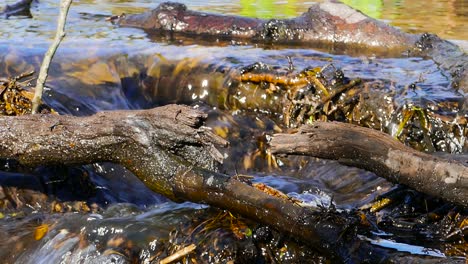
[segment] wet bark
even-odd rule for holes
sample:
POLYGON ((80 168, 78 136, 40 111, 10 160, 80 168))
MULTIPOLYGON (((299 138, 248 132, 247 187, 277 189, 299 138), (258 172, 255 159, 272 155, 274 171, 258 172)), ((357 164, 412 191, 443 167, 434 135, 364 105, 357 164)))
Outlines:
POLYGON ((202 122, 206 118, 205 114, 187 107, 171 105, 150 110, 136 111, 123 111, 103 112, 87 117, 80 117, 49 115, 29 115, 14 117, 0 117, 0 158, 9 159, 14 159, 26 166, 32 166, 54 164, 87 164, 102 161, 108 161, 122 164, 131 170, 155 191, 167 195, 170 199, 175 199, 170 186, 171 178, 190 164, 207 169, 215 171, 222 157, 213 144, 226 144, 226 142, 212 134, 208 128, 202 126, 202 122))
POLYGON ((292 19, 276 19, 266 20, 236 16, 229 16, 189 10, 183 4, 167 2, 161 4, 153 10, 142 14, 126 15, 114 20, 114 22, 122 26, 136 27, 146 29, 194 35, 209 35, 224 38, 247 39, 255 42, 272 43, 293 43, 313 45, 323 43, 329 43, 352 45, 359 45, 375 48, 382 50, 391 49, 403 51, 402 47, 412 46, 418 37, 403 32, 384 23, 368 17, 361 13, 343 4, 329 2, 312 5, 307 12, 300 16, 292 19))
POLYGON ((368 17, 360 12, 340 3, 329 1, 314 4, 303 15, 290 19, 276 19, 266 20, 235 16, 229 16, 189 10, 185 5, 176 3, 163 3, 153 10, 140 14, 116 16, 111 19, 116 24, 127 27, 135 27, 170 35, 179 34, 191 38, 212 36, 219 40, 233 40, 237 39, 254 43, 278 44, 292 46, 298 45, 315 48, 325 47, 329 50, 346 50, 347 54, 353 53, 364 54, 375 53, 388 56, 421 56, 431 58, 453 77, 451 86, 468 94, 468 55, 457 46, 434 35, 426 34, 409 34, 375 19, 368 17))
POLYGON ((418 191, 465 206, 468 202, 468 160, 461 161, 449 160, 416 151, 402 144, 390 136, 382 132, 345 123, 331 122, 316 122, 312 125, 303 126, 294 134, 275 134, 271 141, 271 151, 276 154, 284 154, 305 155, 328 159, 337 160, 345 164, 368 170, 392 182, 406 185, 418 191))
POLYGON ((0 158, 17 160, 21 164, 28 166, 55 164, 84 164, 105 161, 109 161, 121 164, 138 176, 150 189, 176 201, 189 201, 207 204, 235 212, 275 228, 281 232, 307 244, 338 262, 355 263, 365 260, 374 263, 394 257, 392 252, 372 245, 358 237, 356 232, 370 227, 361 224, 359 217, 353 213, 339 213, 332 209, 308 208, 302 207, 287 199, 269 195, 236 178, 216 172, 222 157, 215 146, 226 145, 225 141, 212 134, 203 124, 206 115, 189 107, 171 105, 148 110, 103 112, 87 117, 80 117, 49 115, 28 115, 16 117, 0 117, 0 158))
POLYGON ((346 263, 360 263, 364 262, 377 263, 394 258, 393 252, 372 245, 358 238, 357 231, 367 230, 368 226, 362 225, 356 213, 339 213, 333 209, 309 208, 299 206, 289 200, 272 196, 232 177, 228 177, 222 174, 199 170, 192 170, 176 177, 175 189, 178 196, 194 202, 210 204, 219 208, 223 208, 270 226, 289 236, 310 246, 335 261, 346 263))

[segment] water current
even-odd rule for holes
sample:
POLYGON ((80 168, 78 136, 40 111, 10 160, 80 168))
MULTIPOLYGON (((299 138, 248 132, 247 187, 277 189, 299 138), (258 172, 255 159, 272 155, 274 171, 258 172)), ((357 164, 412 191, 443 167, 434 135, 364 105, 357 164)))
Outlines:
MULTIPOLYGON (((280 162, 279 168, 269 166, 256 151, 258 138, 264 133, 278 132, 282 129, 280 109, 268 106, 275 103, 275 98, 252 100, 241 93, 233 97, 239 107, 226 104, 227 75, 234 69, 261 62, 283 69, 289 67, 289 57, 295 68, 322 67, 331 63, 351 78, 387 80, 402 95, 399 100, 417 102, 421 100, 438 101, 463 96, 449 87, 449 77, 431 60, 414 57, 383 58, 372 54, 349 55, 338 50, 294 48, 252 45, 240 43, 213 43, 188 39, 176 39, 150 36, 142 30, 116 27, 104 20, 108 16, 125 13, 139 13, 155 7, 162 1, 146 0, 75 0, 72 6, 67 25, 67 35, 52 63, 45 101, 61 114, 88 115, 104 110, 149 108, 170 103, 184 103, 210 112, 207 125, 232 142, 230 149, 224 151, 228 156, 224 171, 230 174, 240 173, 254 175, 254 181, 265 183, 303 201, 311 206, 328 206, 333 201, 339 210, 357 208, 370 202, 378 195, 390 189, 393 185, 369 172, 341 165, 337 162, 295 157, 280 162), (420 89, 410 93, 403 93, 408 86, 422 78, 424 82, 420 89)), ((42 168, 21 172, 10 171, 8 161, 4 170, 0 172, 0 184, 6 193, 12 193, 12 187, 20 196, 24 195, 24 207, 5 205, 0 214, 0 257, 7 263, 103 263, 130 263, 129 257, 150 264, 175 237, 174 229, 191 224, 191 219, 216 214, 203 205, 188 203, 176 204, 152 192, 133 175, 121 167, 107 163, 73 167, 42 168), (33 239, 40 225, 47 226, 48 233, 39 239, 33 239), (55 208, 61 213, 45 211, 45 204, 54 203, 66 208, 55 208), (83 210, 75 201, 84 201, 91 210, 83 210)), ((41 0, 32 4, 32 18, 14 17, 0 20, 0 77, 11 77, 30 70, 38 70, 44 53, 55 32, 58 0, 41 0)), ((419 1, 345 1, 371 16, 381 19, 412 33, 429 31, 467 46, 468 32, 466 28, 468 9, 466 1, 425 1, 424 8, 419 7, 419 1), (428 18, 438 23, 428 22, 428 18)), ((293 17, 305 11, 312 1, 197 1, 184 1, 191 9, 230 14, 271 18, 293 17)), ((429 242, 412 245, 396 242, 388 234, 370 242, 417 254, 429 254, 444 257, 443 248, 424 248, 429 242)), ((260 92, 255 95, 262 99, 268 97, 260 92)), ((13 0, 4 0, 0 5, 13 3, 13 0)))

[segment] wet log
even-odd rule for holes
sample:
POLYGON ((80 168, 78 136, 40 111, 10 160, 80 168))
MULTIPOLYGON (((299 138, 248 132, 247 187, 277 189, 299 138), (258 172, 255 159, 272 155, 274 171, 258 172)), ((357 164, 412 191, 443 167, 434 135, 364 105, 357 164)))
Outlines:
POLYGON ((189 107, 170 105, 148 110, 103 112, 87 117, 79 117, 52 115, 29 115, 14 117, 0 117, 0 159, 16 159, 21 165, 32 166, 54 164, 85 164, 103 161, 108 161, 121 164, 130 170, 151 189, 175 201, 188 201, 204 203, 235 212, 275 228, 281 232, 307 244, 336 261, 351 263, 357 263, 364 260, 375 263, 392 258, 392 252, 372 245, 357 236, 357 230, 370 228, 361 224, 360 217, 352 213, 339 213, 333 209, 308 208, 302 207, 285 198, 273 196, 233 177, 216 172, 222 157, 216 147, 227 143, 213 134, 203 124, 206 115, 189 107))
POLYGON ((274 19, 266 20, 236 16, 231 16, 188 10, 186 6, 182 4, 169 2, 160 4, 156 9, 140 14, 115 16, 110 20, 116 24, 126 27, 135 27, 170 35, 179 34, 188 37, 214 37, 218 40, 241 40, 256 43, 278 44, 292 46, 298 45, 316 48, 324 47, 330 50, 346 50, 348 54, 355 52, 369 54, 369 52, 390 56, 419 56, 431 58, 453 77, 451 86, 468 94, 468 55, 456 45, 431 34, 412 34, 406 33, 383 22, 369 17, 346 5, 338 2, 327 1, 323 3, 312 4, 308 11, 298 17, 290 19, 274 19))
POLYGON ((466 206, 468 202, 468 160, 462 161, 450 160, 416 151, 404 145, 390 136, 382 132, 345 123, 331 122, 316 122, 311 125, 303 125, 295 134, 275 134, 270 142, 272 154, 281 154, 305 155, 336 160, 344 164, 365 169, 373 172, 377 175, 383 177, 392 182, 406 185, 418 191, 466 206))
POLYGON ((133 27, 194 35, 217 36, 221 38, 247 39, 255 42, 278 43, 307 43, 311 44, 324 43, 330 43, 351 45, 353 44, 382 49, 394 49, 402 51, 402 47, 406 47, 414 44, 418 37, 401 31, 382 22, 368 17, 361 13, 341 3, 329 2, 314 4, 301 16, 291 19, 273 19, 267 20, 235 16, 229 16, 189 10, 184 4, 168 2, 161 4, 153 10, 146 13, 120 16, 113 21, 120 26, 133 27))
POLYGON ((171 178, 190 164, 194 166, 216 171, 222 156, 213 144, 227 144, 224 140, 212 134, 208 128, 202 126, 203 121, 207 116, 201 112, 195 111, 188 107, 171 105, 150 110, 134 111, 121 111, 101 112, 89 117, 79 117, 52 115, 27 115, 15 117, 0 116, 0 158, 9 159, 14 159, 26 166, 33 166, 53 164, 88 164, 103 161, 115 162, 123 165, 132 171, 138 176, 153 190, 176 200, 171 190, 171 178))

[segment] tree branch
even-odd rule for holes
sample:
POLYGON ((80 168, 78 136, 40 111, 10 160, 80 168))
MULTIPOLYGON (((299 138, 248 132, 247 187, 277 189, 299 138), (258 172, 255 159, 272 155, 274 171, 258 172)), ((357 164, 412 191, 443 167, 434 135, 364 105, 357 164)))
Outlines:
POLYGON ((53 164, 84 164, 102 161, 108 161, 122 164, 131 170, 155 191, 165 194, 174 200, 175 196, 168 192, 167 186, 170 182, 170 178, 178 172, 186 170, 189 164, 216 171, 221 155, 212 144, 227 144, 224 140, 217 137, 201 124, 207 115, 187 107, 172 105, 149 110, 139 111, 123 111, 103 112, 87 117, 80 117, 49 115, 29 115, 14 117, 0 116, 0 158, 15 158, 23 165, 30 166, 53 164))
POLYGON ((363 260, 375 263, 395 257, 393 252, 373 245, 357 237, 357 230, 368 230, 369 226, 361 224, 360 217, 353 212, 345 212, 339 213, 332 209, 302 207, 286 198, 273 196, 237 179, 217 172, 222 156, 214 146, 226 145, 226 141, 216 136, 207 128, 201 125, 208 115, 185 106, 169 105, 148 110, 102 112, 92 116, 82 117, 51 115, 29 115, 13 117, 0 116, 0 158, 16 159, 23 165, 31 166, 53 164, 84 164, 105 161, 118 163, 126 167, 151 189, 175 201, 188 201, 204 203, 238 213, 272 227, 312 247, 333 260, 348 263, 357 263, 363 260))
POLYGON ((368 17, 342 3, 330 2, 313 4, 307 12, 295 18, 289 19, 276 19, 266 20, 235 16, 229 16, 190 10, 183 4, 168 2, 160 4, 157 8, 142 14, 126 15, 110 18, 113 22, 122 26, 137 27, 152 30, 167 31, 192 35, 219 36, 224 39, 229 38, 247 39, 257 42, 269 43, 324 44, 328 44, 364 46, 369 49, 378 50, 385 52, 391 51, 401 51, 410 46, 417 40, 416 36, 405 33, 380 21, 368 17))
POLYGON ((53 42, 46 53, 41 66, 35 89, 35 93, 32 102, 32 114, 38 113, 37 112, 42 100, 42 96, 45 82, 48 76, 48 72, 51 61, 60 43, 65 36, 65 32, 64 29, 69 8, 73 0, 61 0, 60 5, 60 11, 57 28, 56 34, 53 42))
POLYGON ((345 164, 366 169, 392 182, 406 185, 418 191, 465 206, 468 202, 468 161, 462 162, 447 160, 416 151, 402 144, 388 135, 382 132, 345 123, 331 122, 316 122, 312 125, 302 126, 296 134, 275 134, 271 141, 271 151, 275 154, 284 154, 305 155, 328 159, 337 160, 345 164))

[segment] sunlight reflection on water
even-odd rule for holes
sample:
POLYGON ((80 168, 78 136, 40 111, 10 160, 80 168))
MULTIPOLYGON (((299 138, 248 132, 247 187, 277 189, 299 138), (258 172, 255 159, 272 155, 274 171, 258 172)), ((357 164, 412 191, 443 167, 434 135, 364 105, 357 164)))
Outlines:
MULTIPOLYGON (((373 78, 386 80, 395 83, 395 89, 400 91, 424 74, 426 86, 400 100, 436 99, 450 97, 454 92, 447 89, 448 79, 432 61, 419 58, 370 58, 331 54, 309 49, 290 49, 274 50, 248 46, 208 47, 196 44, 185 46, 150 42, 143 31, 138 29, 116 28, 104 20, 108 16, 124 13, 138 13, 155 7, 162 1, 144 0, 135 1, 95 0, 75 1, 71 9, 65 42, 58 52, 48 85, 55 94, 49 99, 60 113, 82 115, 104 110, 150 107, 163 103, 157 100, 170 98, 170 102, 197 103, 200 99, 211 104, 217 110, 223 105, 217 105, 217 89, 224 89, 223 82, 213 77, 215 68, 236 68, 260 61, 279 67, 288 65, 288 57, 292 58, 295 66, 300 69, 327 65, 329 59, 349 77, 373 78), (208 72, 183 87, 191 92, 192 101, 183 101, 177 96, 183 91, 170 83, 178 84, 181 80, 168 80, 166 86, 161 85, 161 90, 168 90, 163 99, 149 97, 148 101, 129 100, 123 88, 137 88, 136 92, 144 92, 142 86, 128 87, 124 80, 144 83, 145 77, 153 77, 148 69, 159 70, 165 59, 175 63, 200 62, 201 67, 208 65, 213 72, 208 72)), ((342 208, 354 208, 372 200, 378 188, 388 188, 390 184, 370 173, 333 164, 311 161, 300 170, 288 173, 264 176, 257 173, 255 180, 265 182, 312 205, 329 205, 332 199, 342 208)), ((32 64, 36 68, 55 30, 57 0, 42 0, 33 6, 33 19, 0 19, 1 52, 0 57, 5 66, 1 70, 3 74, 20 73, 32 64)), ((112 181, 116 176, 128 177, 125 172, 101 173, 101 175, 91 174, 99 193, 111 203, 122 203, 106 209, 108 219, 95 219, 97 228, 107 228, 116 220, 121 219, 127 233, 144 233, 146 226, 140 222, 152 218, 157 223, 167 211, 173 212, 172 222, 183 218, 174 210, 179 209, 195 210, 194 205, 185 204, 180 208, 173 204, 150 207, 163 201, 140 184, 129 184, 125 181, 112 181), (130 218, 137 231, 131 230, 126 217, 130 218)), ((428 31, 459 40, 468 40, 466 29, 467 19, 463 14, 464 4, 455 11, 449 8, 449 1, 436 1, 423 7, 412 1, 383 1, 346 1, 363 11, 412 32, 428 31), (436 19, 444 17, 441 23, 426 23, 428 13, 436 19), (363 6, 362 2, 382 4, 374 6, 363 6), (454 24, 449 28, 445 22, 454 24)), ((312 1, 192 1, 184 0, 188 6, 197 10, 271 18, 293 17, 305 11, 312 1)), ((77 244, 76 237, 71 238, 57 231, 33 256, 33 261, 40 259, 55 261, 68 254, 69 248, 77 244), (62 250, 51 254, 53 243, 65 245, 62 250)), ((253 130, 263 129, 260 118, 251 118, 239 111, 237 116, 221 116, 210 124, 224 123, 228 130, 244 136, 243 141, 251 140, 256 136, 253 130), (241 131, 238 126, 253 126, 241 131)), ((76 224, 77 220, 71 217, 60 220, 63 226, 76 224)), ((243 105, 251 103, 249 96, 240 94, 237 99, 243 105)), ((152 232, 169 232, 175 223, 167 227, 155 227, 152 232)), ((97 253, 94 245, 89 245, 83 252, 97 253)), ((77 222, 92 226, 86 217, 77 222)), ((262 108, 254 105, 251 110, 262 113, 262 108)), ((126 180, 135 183, 139 181, 134 177, 126 180)), ((244 151, 242 144, 237 147, 244 151)), ((239 158, 233 155, 231 159, 239 158)))
MULTIPOLYGON (((408 32, 415 33, 429 32, 437 34, 444 38, 459 40, 468 40, 468 31, 465 27, 468 23, 468 3, 463 0, 450 1, 446 0, 442 1, 382 1, 378 0, 364 1, 357 1, 349 0, 344 2, 372 17, 383 20, 408 32)), ((111 40, 117 36, 123 37, 121 29, 119 34, 114 33, 114 29, 104 18, 113 15, 139 13, 156 7, 162 0, 115 1, 105 0, 98 1, 94 0, 74 1, 70 11, 67 31, 72 37, 97 38, 111 40)), ((192 9, 236 15, 264 18, 286 18, 298 16, 307 10, 309 6, 323 0, 313 1, 302 0, 296 1, 276 1, 246 0, 236 1, 216 0, 204 1, 198 0, 192 1, 183 0, 178 1, 185 4, 192 9)), ((34 38, 40 36, 50 39, 54 32, 58 0, 41 0, 39 4, 33 4, 33 19, 19 19, 0 20, 1 36, 5 38, 15 39, 13 38, 35 40, 34 38)), ((135 30, 126 33, 128 38, 139 38, 144 37, 135 30)), ((17 0, 5 0, 6 5, 13 3, 17 0)))

